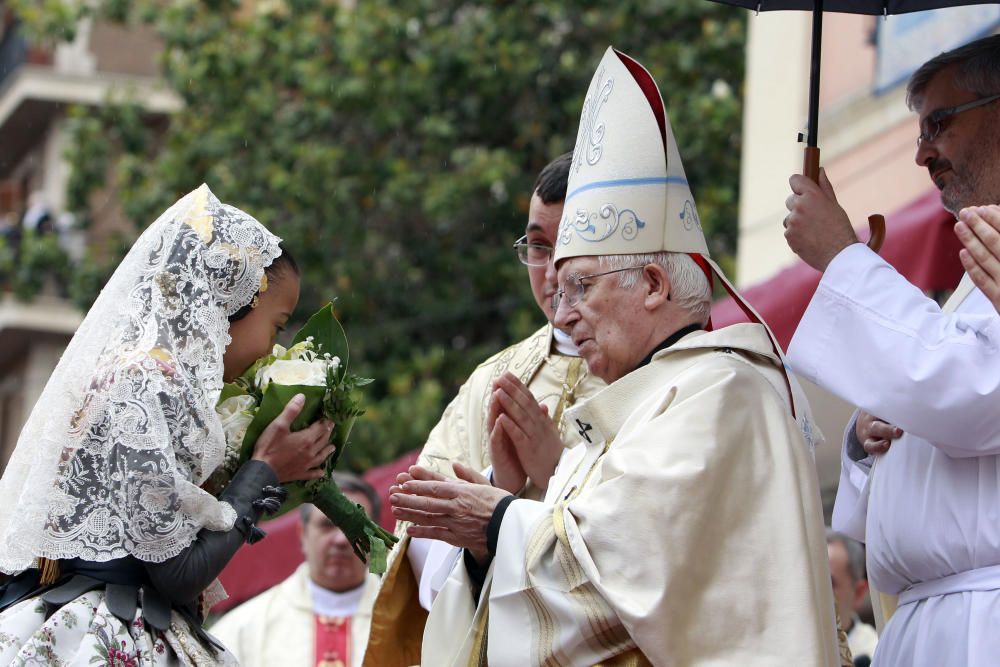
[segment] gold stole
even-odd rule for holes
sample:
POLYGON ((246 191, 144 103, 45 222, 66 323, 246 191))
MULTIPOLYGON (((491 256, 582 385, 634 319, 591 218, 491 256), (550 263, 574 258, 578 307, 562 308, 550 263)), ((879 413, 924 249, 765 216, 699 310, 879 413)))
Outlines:
POLYGON ((370 633, 363 664, 372 667, 405 667, 420 664, 423 630, 428 614, 419 603, 418 584, 406 554, 399 554, 382 582, 372 614, 370 633))

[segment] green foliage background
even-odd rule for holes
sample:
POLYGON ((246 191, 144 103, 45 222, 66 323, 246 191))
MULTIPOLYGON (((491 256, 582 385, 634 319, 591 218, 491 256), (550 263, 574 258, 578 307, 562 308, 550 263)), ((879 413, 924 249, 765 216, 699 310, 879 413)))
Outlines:
MULTIPOLYGON (((543 324, 510 245, 524 227, 531 183, 546 162, 573 147, 582 99, 602 53, 610 43, 642 61, 659 81, 714 256, 730 264, 735 242, 745 12, 701 0, 614 0, 609 2, 424 0, 358 0, 352 8, 330 0, 261 0, 246 8, 236 0, 15 0, 14 6, 36 39, 69 39, 81 13, 95 12, 100 18, 153 25, 163 40, 162 75, 186 103, 163 128, 144 119, 140 101, 72 111, 70 207, 86 222, 90 197, 111 172, 115 191, 137 232, 182 194, 206 181, 221 200, 249 211, 282 237, 304 270, 300 319, 331 298, 352 342, 352 369, 377 381, 368 387, 368 412, 356 425, 346 465, 360 469, 420 446, 450 397, 477 363, 543 324)), ((81 305, 93 298, 121 250, 99 262, 89 259, 70 282, 81 305)))

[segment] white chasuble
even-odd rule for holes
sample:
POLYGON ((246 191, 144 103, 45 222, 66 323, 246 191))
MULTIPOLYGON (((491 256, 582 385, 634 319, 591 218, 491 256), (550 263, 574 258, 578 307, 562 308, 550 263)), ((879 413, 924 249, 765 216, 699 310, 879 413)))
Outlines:
POLYGON ((899 596, 899 606, 880 639, 873 664, 887 667, 991 666, 1000 660, 1000 458, 1000 318, 986 296, 965 281, 945 311, 864 246, 857 243, 840 252, 829 266, 791 344, 789 360, 801 374, 853 404, 898 426, 905 432, 880 459, 870 484, 871 458, 855 461, 848 455, 854 429, 848 428, 833 527, 866 542, 869 580, 879 591, 899 596))
POLYGON ((484 620, 489 666, 636 664, 700 666, 840 665, 820 500, 812 455, 791 412, 785 378, 764 329, 756 324, 739 324, 713 332, 694 332, 565 415, 589 441, 565 452, 543 502, 515 499, 504 516, 489 589, 474 608, 462 563, 457 564, 431 612, 424 643, 424 666, 481 664, 475 643, 482 633, 448 632, 447 623, 436 621, 437 609, 455 608, 484 620))

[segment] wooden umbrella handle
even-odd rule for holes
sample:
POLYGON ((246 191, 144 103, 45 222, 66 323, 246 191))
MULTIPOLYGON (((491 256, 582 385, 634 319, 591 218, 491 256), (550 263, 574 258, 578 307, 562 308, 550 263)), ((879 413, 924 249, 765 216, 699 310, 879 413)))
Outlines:
MULTIPOLYGON (((870 236, 867 246, 877 253, 881 248, 886 236, 886 228, 884 216, 880 214, 874 214, 868 217, 870 236)), ((819 147, 808 146, 804 148, 803 175, 818 184, 820 155, 819 147)))
POLYGON ((820 149, 817 147, 808 146, 804 148, 803 163, 803 175, 818 184, 820 155, 820 149))
POLYGON ((872 214, 868 218, 870 233, 870 237, 867 243, 868 247, 878 254, 886 237, 886 225, 884 216, 880 214, 872 214))

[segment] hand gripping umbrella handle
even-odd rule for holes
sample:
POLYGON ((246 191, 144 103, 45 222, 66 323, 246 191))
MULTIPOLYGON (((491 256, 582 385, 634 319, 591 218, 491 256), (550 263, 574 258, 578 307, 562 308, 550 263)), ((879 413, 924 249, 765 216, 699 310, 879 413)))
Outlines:
MULTIPOLYGON (((867 246, 877 253, 881 248, 886 236, 886 229, 884 216, 880 214, 872 214, 868 219, 870 233, 870 237, 867 246)), ((818 147, 806 146, 804 151, 803 174, 814 182, 818 183, 819 171, 820 150, 818 147)))
POLYGON ((820 150, 818 147, 808 146, 804 148, 803 174, 815 183, 818 183, 819 172, 820 150))

